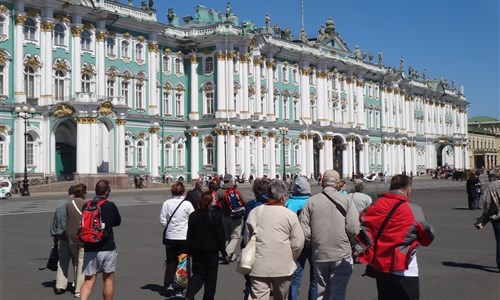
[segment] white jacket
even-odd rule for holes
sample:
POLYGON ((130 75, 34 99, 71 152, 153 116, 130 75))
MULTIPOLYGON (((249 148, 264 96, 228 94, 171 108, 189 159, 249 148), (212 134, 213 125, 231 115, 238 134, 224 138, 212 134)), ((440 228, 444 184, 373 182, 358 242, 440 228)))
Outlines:
POLYGON ((171 217, 170 223, 165 234, 165 239, 176 240, 186 240, 188 226, 188 222, 189 216, 194 210, 192 204, 188 201, 184 201, 180 206, 172 217, 174 211, 184 198, 184 196, 177 196, 167 200, 163 204, 160 214, 160 223, 164 228, 167 224, 168 221, 171 217))

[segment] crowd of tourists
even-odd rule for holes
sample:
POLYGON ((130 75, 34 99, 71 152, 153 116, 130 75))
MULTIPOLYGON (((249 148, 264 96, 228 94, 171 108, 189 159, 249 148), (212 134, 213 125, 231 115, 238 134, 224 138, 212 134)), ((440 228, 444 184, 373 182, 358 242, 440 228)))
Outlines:
MULTIPOLYGON (((346 183, 335 170, 327 170, 321 177, 322 192, 312 195, 309 178, 300 176, 293 178, 291 185, 279 179, 257 178, 252 183, 253 199, 244 199, 230 173, 222 176, 221 183, 210 181, 206 190, 203 181, 195 181, 193 189, 187 192, 183 182, 173 182, 170 191, 171 195, 162 205, 159 219, 163 229, 163 242, 165 246, 166 264, 164 278, 164 294, 168 297, 195 299, 195 295, 204 287, 203 299, 215 299, 219 264, 240 264, 238 253, 247 247, 253 247, 254 260, 249 271, 245 273, 244 299, 291 299, 298 299, 306 262, 310 271, 307 287, 308 299, 346 299, 347 286, 353 271, 353 263, 366 264, 365 275, 376 278, 378 299, 419 299, 419 274, 417 260, 418 245, 429 246, 434 238, 433 228, 427 221, 421 208, 410 201, 412 181, 408 175, 396 175, 391 178, 389 191, 381 194, 373 203, 371 197, 363 193, 363 180, 354 179, 352 191, 346 191, 346 183)), ((55 294, 66 293, 70 260, 74 267, 74 296, 88 299, 100 272, 103 276, 103 299, 114 299, 114 274, 117 254, 112 228, 120 225, 121 217, 114 203, 107 201, 111 189, 108 181, 102 180, 96 184, 96 197, 89 201, 85 199, 87 192, 84 184, 73 185, 68 191, 69 197, 56 210, 50 232, 59 242, 59 259, 56 278, 55 294), (97 242, 82 241, 82 213, 98 205, 103 225, 102 235, 97 242)), ((474 225, 481 230, 488 222, 492 223, 497 244, 497 262, 500 272, 500 180, 493 181, 484 192, 483 212, 474 225)), ((479 174, 473 173, 466 184, 469 196, 480 189, 479 174)), ((475 195, 469 202, 471 209, 480 208, 475 195)), ((492 171, 493 179, 500 179, 500 168, 492 171)))

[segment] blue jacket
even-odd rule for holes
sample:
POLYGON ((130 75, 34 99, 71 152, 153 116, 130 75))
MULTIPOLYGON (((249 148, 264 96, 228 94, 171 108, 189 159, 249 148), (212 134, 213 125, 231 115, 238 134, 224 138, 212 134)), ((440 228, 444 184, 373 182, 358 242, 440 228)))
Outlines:
POLYGON ((311 196, 309 195, 290 195, 286 203, 286 207, 294 212, 294 213, 299 214, 302 209, 311 196))

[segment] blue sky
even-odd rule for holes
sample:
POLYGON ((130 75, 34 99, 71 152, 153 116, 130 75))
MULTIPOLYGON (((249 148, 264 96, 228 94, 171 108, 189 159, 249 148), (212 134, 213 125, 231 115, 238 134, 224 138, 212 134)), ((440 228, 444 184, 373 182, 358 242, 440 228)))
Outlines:
MULTIPOLYGON (((424 68, 430 78, 443 76, 450 82, 455 79, 457 87, 464 85, 465 94, 470 104, 469 117, 483 115, 500 119, 500 67, 499 63, 500 5, 498 0, 482 0, 478 1, 462 0, 449 1, 423 0, 416 1, 384 0, 378 1, 368 0, 346 1, 324 0, 304 0, 305 28, 309 37, 315 37, 320 27, 331 16, 335 22, 336 28, 352 51, 357 45, 368 52, 373 51, 375 58, 380 48, 383 52, 384 64, 388 66, 399 66, 400 56, 405 58, 405 71, 410 65, 421 74, 424 68)), ((295 37, 299 34, 301 19, 301 0, 275 0, 269 1, 255 0, 231 1, 232 12, 238 16, 240 21, 249 20, 256 22, 257 26, 263 26, 265 13, 269 13, 272 24, 278 23, 282 29, 288 25, 295 37)), ((180 1, 156 0, 154 5, 159 21, 166 22, 166 8, 173 8, 175 13, 181 18, 188 15, 194 15, 194 7, 200 5, 220 11, 225 11, 227 1, 216 0, 180 1)), ((141 1, 135 0, 137 7, 141 1)))

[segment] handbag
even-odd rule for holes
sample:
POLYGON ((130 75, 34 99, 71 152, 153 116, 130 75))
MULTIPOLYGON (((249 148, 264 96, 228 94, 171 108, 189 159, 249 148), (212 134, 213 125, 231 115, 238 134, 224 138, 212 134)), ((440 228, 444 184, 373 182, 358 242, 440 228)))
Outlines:
MULTIPOLYGON (((381 234, 383 230, 394 213, 399 206, 405 202, 401 200, 391 209, 391 210, 380 227, 374 240, 373 253, 372 261, 374 260, 376 253, 377 244, 381 234)), ((377 274, 377 272, 373 267, 372 265, 368 264, 365 269, 364 274, 363 272, 362 276, 372 277, 370 278, 376 278, 377 274)))
POLYGON ((39 268, 39 270, 49 269, 49 270, 53 271, 57 271, 58 263, 59 259, 58 248, 58 239, 56 238, 54 238, 54 243, 49 255, 49 258, 47 262, 46 267, 42 268, 39 268))
POLYGON ((261 204, 261 207, 255 208, 260 210, 257 213, 257 220, 255 228, 251 238, 245 247, 241 251, 239 259, 236 268, 237 272, 243 275, 248 275, 252 271, 253 265, 255 261, 256 243, 256 237, 258 230, 258 222, 260 218, 260 215, 263 209, 261 204))
POLYGON ((163 231, 162 238, 162 244, 165 245, 167 244, 167 240, 165 236, 166 234, 167 229, 169 225, 169 224, 176 212, 184 201, 186 201, 185 197, 178 205, 175 209, 172 214, 168 220, 166 225, 163 231))
POLYGON ((184 288, 187 287, 189 275, 188 270, 188 255, 186 254, 180 254, 178 257, 178 265, 175 274, 174 279, 174 283, 176 287, 184 288))

